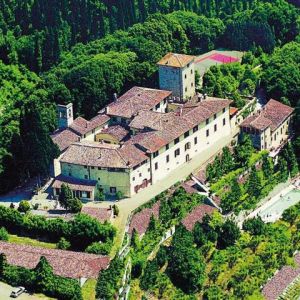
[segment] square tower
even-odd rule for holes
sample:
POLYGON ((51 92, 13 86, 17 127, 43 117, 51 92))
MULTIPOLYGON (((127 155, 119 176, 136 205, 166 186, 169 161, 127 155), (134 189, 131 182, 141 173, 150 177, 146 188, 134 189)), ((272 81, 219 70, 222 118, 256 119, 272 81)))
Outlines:
POLYGON ((58 124, 59 129, 68 128, 73 122, 73 105, 74 104, 70 103, 66 105, 57 105, 58 124))
POLYGON ((178 98, 181 100, 187 100, 192 98, 195 94, 195 57, 193 56, 181 54, 172 53, 168 53, 158 62, 159 70, 159 83, 160 89, 172 91, 173 92, 173 96, 178 98))

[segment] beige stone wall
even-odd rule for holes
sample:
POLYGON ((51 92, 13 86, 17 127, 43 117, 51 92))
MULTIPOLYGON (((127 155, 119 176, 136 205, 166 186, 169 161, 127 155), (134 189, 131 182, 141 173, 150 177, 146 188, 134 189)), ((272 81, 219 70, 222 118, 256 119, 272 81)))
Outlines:
POLYGON ((85 141, 95 141, 96 135, 102 131, 103 129, 108 127, 108 123, 107 123, 102 126, 100 126, 91 131, 90 131, 83 136, 82 140, 85 141))
POLYGON ((183 68, 178 68, 167 66, 159 66, 159 83, 160 89, 172 91, 174 97, 178 97, 184 99, 186 99, 195 96, 195 63, 191 63, 183 68))
POLYGON ((192 128, 189 132, 189 136, 185 138, 183 134, 181 137, 179 143, 175 144, 174 141, 169 144, 169 148, 167 151, 166 146, 159 150, 159 155, 155 157, 152 155, 151 169, 154 183, 162 179, 179 166, 183 164, 209 147, 223 137, 231 134, 231 130, 229 113, 229 109, 227 107, 225 113, 222 112, 218 113, 215 120, 214 117, 210 118, 208 126, 205 121, 199 125, 199 129, 194 133, 192 128), (175 150, 179 149, 180 154, 175 157, 175 150), (206 130, 209 130, 209 137, 206 136, 206 130), (217 131, 213 130, 215 125, 217 125, 217 131), (225 124, 223 127, 223 119, 225 119, 225 124), (169 156, 169 162, 167 162, 167 156, 169 156), (195 145, 195 138, 197 138, 197 142, 195 145))
POLYGON ((114 144, 119 144, 119 142, 116 138, 109 134, 105 133, 98 133, 95 138, 95 141, 98 142, 105 141, 103 142, 114 144))
POLYGON ((62 174, 66 176, 71 176, 80 179, 85 179, 96 180, 98 183, 98 187, 103 188, 105 194, 112 195, 110 188, 112 187, 116 187, 116 191, 121 191, 126 197, 130 197, 130 174, 129 170, 125 170, 125 172, 117 171, 113 171, 110 169, 103 169, 96 167, 89 167, 85 168, 84 166, 71 164, 61 163, 62 174))

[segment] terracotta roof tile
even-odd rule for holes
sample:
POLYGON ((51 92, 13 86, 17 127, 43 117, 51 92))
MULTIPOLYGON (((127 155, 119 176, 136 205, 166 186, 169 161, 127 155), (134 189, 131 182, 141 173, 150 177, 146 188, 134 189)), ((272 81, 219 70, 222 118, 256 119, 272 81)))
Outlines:
POLYGON ((129 168, 138 164, 144 161, 148 158, 145 153, 138 149, 133 145, 128 144, 121 147, 117 145, 105 144, 94 142, 82 142, 78 143, 72 144, 62 156, 60 160, 61 162, 80 165, 87 166, 101 167, 108 168, 129 168))
POLYGON ((81 117, 76 118, 70 126, 71 129, 77 133, 78 133, 81 135, 83 135, 91 131, 96 128, 101 126, 108 122, 110 118, 106 115, 104 114, 100 114, 96 116, 89 121, 81 117))
POLYGON ((109 265, 110 259, 108 256, 102 256, 91 254, 53 249, 48 249, 24 245, 16 244, 0 241, 0 252, 5 254, 9 264, 17 266, 21 266, 30 269, 34 269, 43 255, 53 268, 54 274, 64 277, 77 279, 82 278, 92 278, 97 279, 100 270, 106 269, 109 265))
POLYGON ((192 62, 195 58, 195 56, 186 55, 182 54, 172 53, 167 53, 158 63, 158 65, 161 65, 173 67, 185 67, 187 64, 192 62))
POLYGON ((182 223, 186 228, 187 230, 192 231, 194 227, 197 222, 202 222, 203 217, 207 214, 209 215, 213 213, 217 209, 209 205, 205 204, 202 204, 193 209, 193 211, 186 216, 182 221, 182 223))
POLYGON ((244 120, 241 126, 244 127, 248 127, 259 130, 263 130, 270 126, 272 131, 276 130, 280 125, 283 122, 293 113, 294 109, 275 100, 271 99, 259 113, 255 115, 250 116, 244 120))
POLYGON ((149 110, 155 107, 159 103, 170 96, 173 93, 170 91, 166 91, 162 90, 152 89, 141 87, 134 87, 128 91, 116 100, 107 106, 107 114, 113 116, 118 116, 126 118, 130 118, 135 115, 142 110, 149 110))
POLYGON ((102 130, 101 134, 102 133, 108 134, 114 137, 119 141, 121 141, 127 137, 129 133, 130 132, 123 127, 119 125, 114 125, 116 126, 111 126, 103 130, 102 130))
POLYGON ((51 135, 52 140, 59 148, 61 152, 62 152, 68 148, 72 143, 77 142, 80 140, 80 136, 71 130, 67 129, 61 130, 53 133, 53 135, 51 135))
POLYGON ((52 185, 52 188, 61 188, 62 184, 65 184, 69 186, 71 190, 86 191, 92 192, 97 184, 97 181, 93 180, 78 179, 73 177, 68 177, 60 174, 60 175, 56 177, 52 185))
POLYGON ((134 228, 140 236, 141 235, 144 234, 147 230, 149 225, 151 216, 153 214, 157 219, 159 216, 160 201, 158 201, 150 208, 146 208, 139 212, 135 214, 132 218, 129 228, 129 233, 133 233, 132 232, 134 228))
POLYGON ((107 208, 90 207, 84 206, 81 211, 81 213, 87 214, 96 219, 100 222, 108 221, 111 219, 112 215, 112 210, 107 208))

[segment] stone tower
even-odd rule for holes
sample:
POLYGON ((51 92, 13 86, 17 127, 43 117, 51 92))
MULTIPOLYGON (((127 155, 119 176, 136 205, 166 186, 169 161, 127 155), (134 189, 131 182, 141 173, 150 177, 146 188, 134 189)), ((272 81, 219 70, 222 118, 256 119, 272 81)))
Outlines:
POLYGON ((61 129, 69 127, 73 122, 73 105, 74 104, 70 103, 66 105, 57 105, 58 122, 58 126, 60 130, 61 129))
POLYGON ((191 98, 195 95, 195 57, 189 55, 169 53, 161 59, 158 63, 159 69, 159 83, 160 89, 172 91, 173 92, 173 96, 180 100, 187 100, 191 98))

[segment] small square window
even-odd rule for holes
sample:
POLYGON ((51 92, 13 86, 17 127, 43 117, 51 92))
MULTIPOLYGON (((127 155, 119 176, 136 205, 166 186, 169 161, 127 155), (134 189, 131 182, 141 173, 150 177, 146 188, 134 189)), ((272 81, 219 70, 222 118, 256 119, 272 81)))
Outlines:
POLYGON ((189 135, 189 131, 188 131, 184 133, 184 137, 187 138, 189 135))
POLYGON ((174 144, 180 143, 179 142, 179 138, 177 138, 174 140, 174 144))
POLYGON ((174 153, 175 157, 179 156, 180 154, 180 149, 176 149, 174 153))
POLYGON ((69 172, 69 176, 72 176, 71 172, 70 174, 69 172))
POLYGON ((86 169, 89 167, 85 166, 83 167, 86 169))
POLYGON ((139 177, 142 177, 142 173, 139 173, 139 177))
POLYGON ((168 163, 170 159, 169 160, 169 155, 167 155, 166 158, 166 162, 168 163))
POLYGON ((206 125, 210 124, 209 123, 209 119, 206 119, 206 125))
POLYGON ((214 119, 218 118, 217 117, 217 114, 214 114, 214 119))
POLYGON ((83 176, 86 178, 84 179, 88 179, 88 175, 83 176))
POLYGON ((132 180, 135 181, 135 177, 134 176, 132 180))
POLYGON ((193 133, 197 132, 199 128, 197 124, 193 129, 193 133))
POLYGON ((209 129, 207 129, 206 132, 206 137, 209 137, 209 129))
POLYGON ((225 113, 226 109, 227 108, 223 108, 223 113, 225 113))
POLYGON ((217 129, 217 124, 215 124, 214 126, 214 130, 216 133, 217 129))
POLYGON ((92 166, 91 169, 94 169, 94 166, 92 166))
POLYGON ((194 144, 196 145, 198 141, 197 137, 195 137, 194 140, 194 144))
POLYGON ((169 144, 166 145, 166 150, 170 149, 169 148, 169 144))

